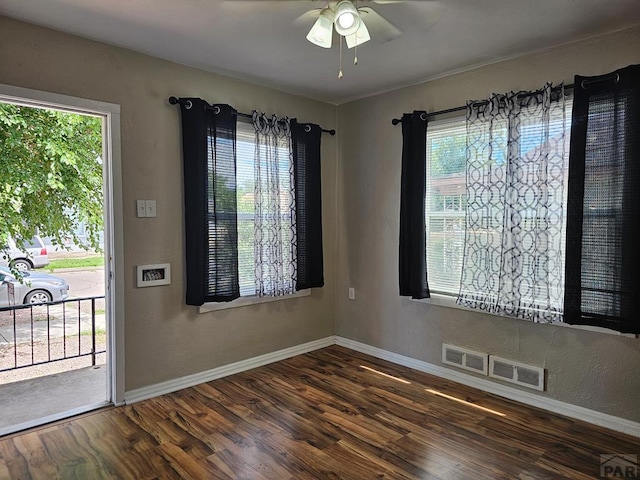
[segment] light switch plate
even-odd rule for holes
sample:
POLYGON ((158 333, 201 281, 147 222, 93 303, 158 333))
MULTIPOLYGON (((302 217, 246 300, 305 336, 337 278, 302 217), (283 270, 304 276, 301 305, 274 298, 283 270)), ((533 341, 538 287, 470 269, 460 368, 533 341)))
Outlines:
POLYGON ((136 204, 137 206, 137 217, 139 218, 143 218, 147 216, 146 211, 146 201, 144 200, 137 200, 136 204))
POLYGON ((156 217, 156 201, 154 200, 146 200, 146 217, 156 217))

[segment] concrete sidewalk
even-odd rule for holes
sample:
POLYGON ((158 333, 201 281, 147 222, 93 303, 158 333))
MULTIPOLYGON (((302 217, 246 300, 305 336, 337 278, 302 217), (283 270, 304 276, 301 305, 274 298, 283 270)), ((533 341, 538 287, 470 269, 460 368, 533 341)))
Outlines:
MULTIPOLYGON (((16 321, 14 336, 14 325, 9 325, 0 327, 0 347, 7 345, 14 345, 14 339, 17 344, 27 343, 34 341, 45 341, 49 338, 60 338, 66 336, 90 333, 92 331, 91 318, 91 314, 81 313, 80 317, 68 315, 65 317, 61 314, 58 315, 54 313, 48 323, 45 319, 32 322, 28 321, 16 321)), ((106 327, 105 314, 102 313, 95 316, 96 331, 105 331, 106 327)))

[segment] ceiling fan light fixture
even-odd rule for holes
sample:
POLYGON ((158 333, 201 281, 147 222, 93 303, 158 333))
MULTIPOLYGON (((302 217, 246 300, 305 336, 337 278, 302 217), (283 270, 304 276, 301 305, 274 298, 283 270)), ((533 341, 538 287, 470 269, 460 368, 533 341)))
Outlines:
POLYGON ((337 5, 335 11, 335 17, 334 21, 336 32, 343 36, 353 35, 360 27, 362 23, 357 10, 351 1, 347 0, 341 0, 337 5))
POLYGON ((351 35, 345 36, 347 47, 350 49, 361 44, 365 43, 371 39, 369 32, 364 22, 360 21, 360 26, 355 33, 351 35))
POLYGON ((323 48, 331 48, 332 44, 334 13, 330 8, 324 8, 309 32, 306 37, 308 41, 323 48))

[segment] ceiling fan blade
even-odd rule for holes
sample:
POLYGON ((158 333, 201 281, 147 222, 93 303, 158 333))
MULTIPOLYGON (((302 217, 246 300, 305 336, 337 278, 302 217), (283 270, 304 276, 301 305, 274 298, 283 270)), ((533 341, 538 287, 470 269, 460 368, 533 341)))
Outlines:
POLYGON ((384 41, 389 41, 399 37, 402 33, 402 31, 371 8, 369 7, 363 7, 358 10, 361 15, 361 17, 368 27, 375 31, 374 34, 374 38, 381 39, 384 41))

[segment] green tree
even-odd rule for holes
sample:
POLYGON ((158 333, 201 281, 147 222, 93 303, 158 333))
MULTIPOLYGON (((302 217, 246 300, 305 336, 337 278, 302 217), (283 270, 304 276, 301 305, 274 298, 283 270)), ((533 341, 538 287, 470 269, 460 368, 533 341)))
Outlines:
POLYGON ((432 176, 441 176, 464 172, 466 164, 466 134, 451 135, 444 136, 433 139, 430 152, 431 156, 430 168, 432 176))
POLYGON ((0 241, 3 246, 10 235, 19 243, 37 233, 54 238, 62 246, 64 238, 72 238, 75 243, 100 251, 99 235, 103 228, 102 149, 101 118, 31 107, 0 103, 0 213, 0 241), (75 227, 81 222, 85 222, 87 241, 83 242, 76 236, 75 227))

